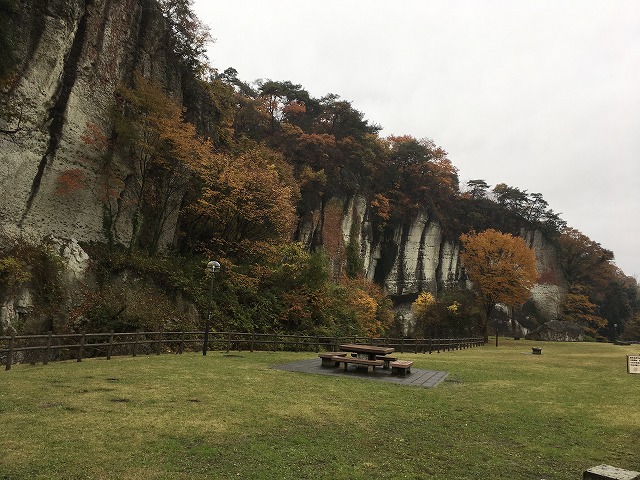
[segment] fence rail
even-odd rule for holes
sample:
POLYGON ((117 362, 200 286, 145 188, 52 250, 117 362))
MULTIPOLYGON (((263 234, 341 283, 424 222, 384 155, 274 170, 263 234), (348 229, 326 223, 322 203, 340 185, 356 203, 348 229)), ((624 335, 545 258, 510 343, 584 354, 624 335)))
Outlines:
MULTIPOLYGON (((112 356, 125 355, 176 353, 181 354, 186 350, 196 350, 203 346, 205 332, 150 332, 138 331, 123 333, 110 332, 100 333, 61 334, 0 336, 0 364, 5 364, 5 370, 10 370, 13 364, 41 362, 46 365, 49 361, 74 359, 79 362, 84 358, 105 357, 108 361, 112 356)), ((342 343, 362 343, 393 347, 400 353, 410 352, 428 354, 474 347, 484 345, 483 339, 477 337, 455 338, 374 338, 358 336, 347 336, 335 337, 254 333, 226 332, 210 332, 207 350, 244 351, 264 350, 281 351, 336 351, 342 343)))

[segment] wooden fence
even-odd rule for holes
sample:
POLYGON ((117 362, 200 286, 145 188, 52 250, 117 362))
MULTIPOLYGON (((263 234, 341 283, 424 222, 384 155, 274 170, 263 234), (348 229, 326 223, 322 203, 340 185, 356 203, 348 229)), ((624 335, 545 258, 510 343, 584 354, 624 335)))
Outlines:
MULTIPOLYGON (((23 335, 0 336, 0 364, 5 364, 5 370, 10 370, 12 365, 18 363, 46 363, 57 360, 75 360, 79 362, 84 358, 105 357, 108 361, 112 356, 125 355, 176 353, 181 354, 186 350, 191 351, 203 348, 204 332, 147 332, 139 331, 128 333, 92 333, 70 334, 23 335)), ((458 338, 374 338, 355 336, 334 337, 228 332, 210 332, 208 350, 239 351, 270 350, 275 351, 336 351, 341 343, 360 343, 393 347, 400 353, 407 352, 429 354, 484 345, 483 339, 478 337, 458 338)))

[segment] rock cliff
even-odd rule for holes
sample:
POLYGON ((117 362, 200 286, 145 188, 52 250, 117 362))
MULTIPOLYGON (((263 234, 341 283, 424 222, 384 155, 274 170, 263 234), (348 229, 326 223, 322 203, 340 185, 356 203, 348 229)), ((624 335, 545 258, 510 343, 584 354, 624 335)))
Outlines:
MULTIPOLYGON (((0 224, 5 231, 39 238, 54 232, 58 236, 82 240, 103 239, 101 203, 96 198, 99 194, 104 156, 94 148, 87 148, 87 129, 91 126, 109 134, 114 129, 110 119, 116 88, 130 81, 136 68, 161 82, 179 100, 182 96, 181 74, 166 45, 167 26, 156 2, 145 0, 59 0, 51 2, 30 0, 21 2, 21 7, 10 16, 14 48, 21 60, 15 69, 18 73, 6 83, 2 92, 2 101, 5 111, 0 139, 0 224), (71 179, 88 186, 67 195, 59 194, 60 180, 73 171, 71 179)), ((131 167, 114 152, 105 152, 122 182, 121 198, 126 198, 128 179, 132 174, 131 167)), ((121 236, 129 229, 120 228, 121 236)))

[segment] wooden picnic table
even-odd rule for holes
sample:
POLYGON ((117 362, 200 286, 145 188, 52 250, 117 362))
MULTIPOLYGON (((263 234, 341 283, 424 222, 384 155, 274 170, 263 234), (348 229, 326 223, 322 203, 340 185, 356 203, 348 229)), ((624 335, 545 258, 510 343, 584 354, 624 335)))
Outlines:
POLYGON ((385 347, 372 345, 356 344, 344 344, 339 346, 340 350, 346 352, 352 352, 357 354, 358 358, 376 361, 376 356, 382 356, 387 355, 394 352, 396 350, 391 347, 385 347))

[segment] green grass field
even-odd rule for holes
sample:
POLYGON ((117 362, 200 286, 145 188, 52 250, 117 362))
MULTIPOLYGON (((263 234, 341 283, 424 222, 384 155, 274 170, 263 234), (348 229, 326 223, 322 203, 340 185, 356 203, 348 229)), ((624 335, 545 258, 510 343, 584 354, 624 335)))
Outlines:
POLYGON ((401 354, 402 358, 414 360, 416 368, 448 371, 450 377, 436 388, 427 389, 363 380, 271 370, 270 366, 316 356, 312 353, 241 352, 228 355, 212 351, 205 357, 199 354, 126 357, 23 366, 0 372, 0 479, 218 479, 237 478, 262 479, 581 479, 583 470, 602 463, 640 471, 640 375, 626 374, 626 354, 640 354, 640 348, 591 343, 534 343, 523 341, 502 341, 499 349, 492 345, 466 350, 428 355, 401 354), (541 356, 529 354, 533 345, 544 348, 541 356))

